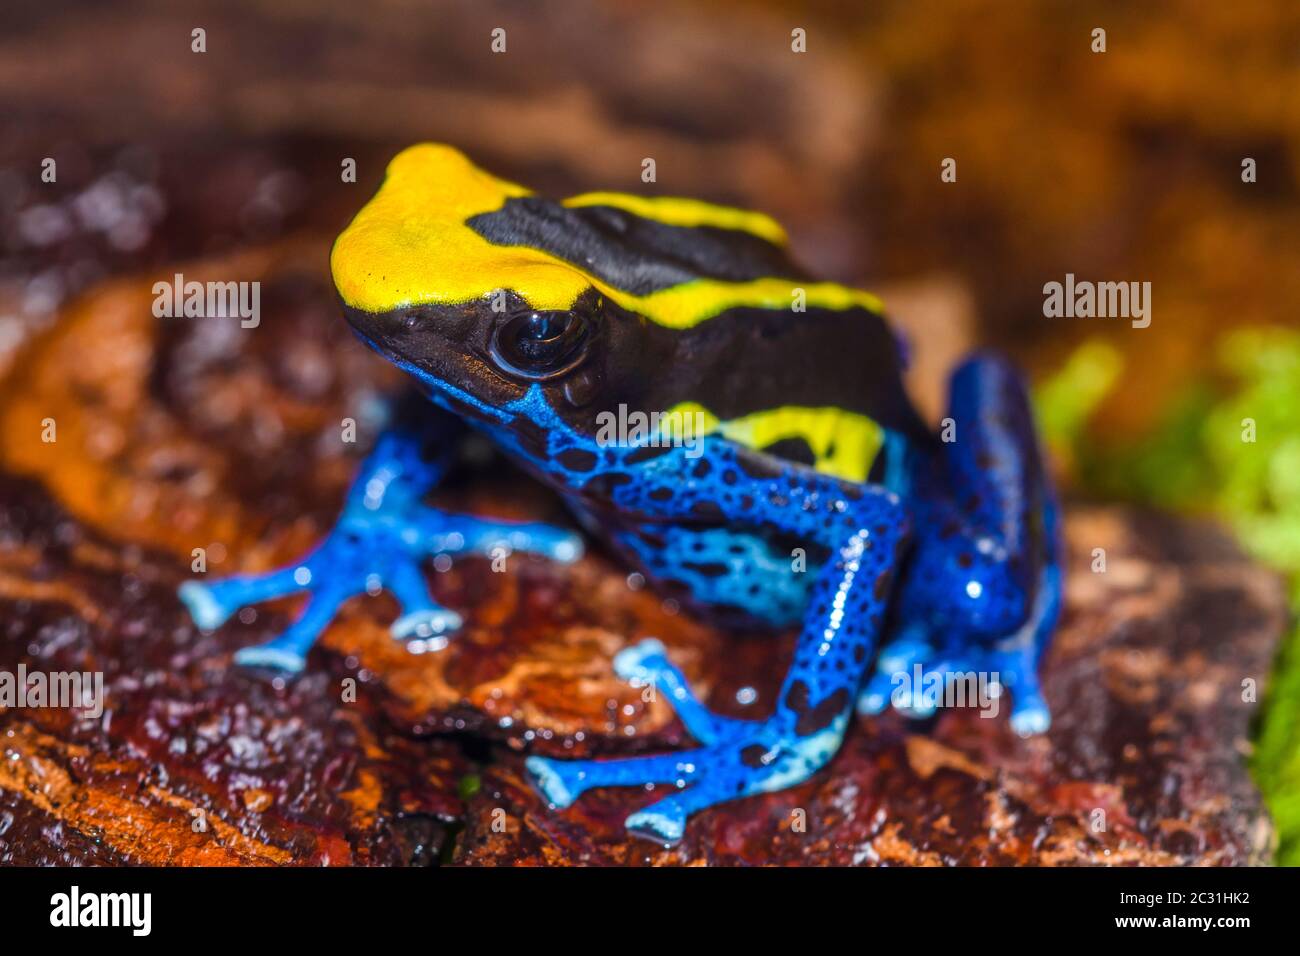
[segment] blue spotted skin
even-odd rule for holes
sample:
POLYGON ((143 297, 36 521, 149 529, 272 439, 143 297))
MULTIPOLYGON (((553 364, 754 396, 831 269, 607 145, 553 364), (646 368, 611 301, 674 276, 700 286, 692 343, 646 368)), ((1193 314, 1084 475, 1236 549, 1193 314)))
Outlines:
MULTIPOLYGON (((696 698, 657 640, 629 646, 614 662, 624 679, 659 687, 700 746, 663 756, 567 761, 531 756, 526 765, 548 802, 562 808, 593 787, 667 785, 668 795, 626 819, 628 831, 668 844, 681 838, 690 814, 722 801, 785 788, 806 779, 835 754, 854 710, 873 714, 889 706, 893 675, 919 664, 924 671, 994 671, 1013 698, 1012 725, 1025 734, 1047 728, 1048 710, 1037 685, 1037 667, 1061 607, 1055 507, 1040 474, 1020 378, 999 358, 977 356, 954 374, 950 412, 960 440, 921 448, 890 434, 883 484, 851 483, 710 435, 696 459, 680 449, 606 448, 565 424, 539 385, 497 408, 397 357, 387 356, 422 382, 432 402, 469 419, 507 453, 572 500, 580 516, 597 507, 617 518, 610 536, 655 581, 670 580, 701 605, 738 609, 773 625, 802 620, 796 651, 770 716, 755 721, 718 717, 696 698), (825 558, 800 573, 777 542, 794 539, 825 558), (1049 555, 1035 559, 1029 540, 1048 541, 1049 555), (752 591, 755 573, 764 576, 758 594, 752 591)), ((312 643, 346 597, 382 586, 393 591, 405 607, 394 636, 445 639, 460 621, 429 598, 418 573, 419 561, 435 553, 487 553, 500 544, 569 561, 581 553, 576 535, 543 525, 514 525, 446 514, 419 503, 444 472, 442 459, 421 457, 422 436, 403 428, 382 437, 352 489, 337 528, 315 552, 289 570, 184 586, 181 594, 201 625, 213 627, 243 605, 305 588, 313 597, 302 617, 276 641, 240 652, 240 663, 299 670, 312 643)), ((448 417, 433 412, 430 427, 444 428, 448 417)))
POLYGON ((671 592, 684 595, 693 606, 700 605, 711 610, 710 617, 744 624, 755 618, 766 626, 781 627, 799 623, 807 606, 812 575, 794 572, 795 562, 789 550, 782 551, 761 536, 724 527, 699 529, 650 523, 629 530, 609 529, 607 535, 650 580, 672 583, 671 592))

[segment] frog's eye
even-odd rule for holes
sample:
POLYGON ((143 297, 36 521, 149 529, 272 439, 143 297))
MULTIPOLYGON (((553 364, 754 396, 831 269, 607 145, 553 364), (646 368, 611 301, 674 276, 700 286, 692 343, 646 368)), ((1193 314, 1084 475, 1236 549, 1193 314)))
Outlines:
POLYGON ((578 313, 570 311, 528 311, 511 316, 497 326, 490 344, 490 355, 497 366, 507 374, 532 381, 552 379, 565 374, 582 362, 586 355, 589 338, 587 321, 578 313))

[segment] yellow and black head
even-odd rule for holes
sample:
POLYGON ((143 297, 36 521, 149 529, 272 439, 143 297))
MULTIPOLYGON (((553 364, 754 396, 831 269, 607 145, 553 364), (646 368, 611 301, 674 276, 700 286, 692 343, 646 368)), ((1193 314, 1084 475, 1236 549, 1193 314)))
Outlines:
POLYGON ((551 407, 580 429, 589 417, 620 402, 649 412, 688 404, 702 406, 720 423, 778 407, 845 409, 874 417, 896 413, 898 351, 873 295, 835 284, 812 282, 788 258, 782 227, 763 214, 683 199, 596 192, 553 201, 490 174, 450 147, 425 143, 405 150, 391 161, 383 185, 337 240, 330 259, 334 280, 350 322, 371 344, 430 384, 498 409, 540 385, 551 407))

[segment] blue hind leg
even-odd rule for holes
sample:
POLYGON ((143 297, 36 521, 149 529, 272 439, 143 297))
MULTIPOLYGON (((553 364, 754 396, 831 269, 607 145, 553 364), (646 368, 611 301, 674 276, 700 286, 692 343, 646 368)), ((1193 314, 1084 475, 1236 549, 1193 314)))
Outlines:
POLYGON ((910 716, 929 716, 935 709, 932 700, 916 693, 920 675, 922 687, 945 687, 960 675, 974 673, 984 679, 994 695, 1010 691, 1012 728, 1023 736, 1046 731, 1051 714, 1039 688, 1038 671, 1061 611, 1062 579, 1058 506, 1036 441, 1027 394, 1019 374, 1000 358, 984 355, 967 360, 953 375, 948 416, 955 422, 955 440, 911 456, 908 476, 917 514, 914 554, 903 576, 895 637, 882 650, 875 673, 864 685, 858 699, 859 713, 878 713, 891 704, 910 716))
POLYGON ((236 656, 237 663, 289 671, 302 670, 307 652, 347 598, 387 588, 399 601, 403 612, 390 628, 395 639, 421 639, 437 648, 462 624, 458 614, 437 604, 427 590, 419 564, 435 554, 490 554, 495 548, 539 553, 557 560, 572 561, 581 555, 581 539, 572 532, 542 524, 504 522, 452 514, 421 504, 421 498, 443 477, 450 456, 453 428, 429 407, 433 434, 403 426, 384 433, 356 477, 336 527, 316 549, 294 565, 264 574, 240 575, 209 583, 193 580, 180 585, 179 595, 200 628, 217 628, 241 607, 301 591, 311 594, 304 612, 282 635, 264 645, 242 649, 236 656), (441 444, 433 458, 421 453, 430 437, 441 444))
POLYGON ((668 785, 672 793, 626 819, 628 832, 668 844, 681 839, 691 813, 724 801, 790 787, 808 778, 837 751, 850 718, 854 693, 870 661, 889 597, 896 558, 908 531, 908 517, 895 494, 871 485, 847 485, 805 468, 743 452, 726 442, 711 441, 705 467, 663 455, 647 465, 638 482, 624 484, 615 492, 626 511, 667 517, 710 511, 726 522, 771 527, 826 547, 831 553, 814 578, 793 660, 771 714, 761 721, 728 720, 708 712, 655 645, 640 645, 621 666, 622 671, 664 685, 683 720, 704 746, 674 754, 613 760, 564 761, 534 756, 525 761, 538 789, 552 805, 565 806, 592 787, 668 785))

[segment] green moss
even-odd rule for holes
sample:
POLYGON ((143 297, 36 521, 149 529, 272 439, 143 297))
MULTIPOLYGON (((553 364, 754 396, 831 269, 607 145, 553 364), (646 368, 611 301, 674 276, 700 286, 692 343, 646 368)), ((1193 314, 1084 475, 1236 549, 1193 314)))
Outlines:
MULTIPOLYGON (((1120 373, 1122 361, 1113 348, 1094 342, 1081 347, 1057 376, 1045 383, 1035 395, 1047 443, 1064 451, 1085 491, 1142 502, 1186 513, 1213 514, 1231 525, 1246 550, 1288 577, 1293 608, 1300 609, 1300 333, 1280 328, 1256 328, 1227 334, 1216 346, 1222 381, 1200 383, 1169 402, 1154 430, 1139 442, 1119 443, 1097 438, 1087 428, 1088 419, 1120 373)), ((1274 817, 1280 840, 1277 863, 1300 866, 1300 629, 1290 635, 1267 685, 1253 764, 1257 780, 1274 817)))
POLYGON ((461 777, 458 782, 458 793, 462 800, 467 800, 477 794, 481 788, 481 779, 478 774, 470 773, 461 777))
POLYGON ((1096 408, 1110 391, 1123 369, 1123 357, 1114 347, 1099 340, 1093 340, 1078 348, 1058 374, 1040 386, 1035 395, 1036 412, 1042 432, 1054 446, 1073 448, 1083 441, 1087 422, 1096 408))

